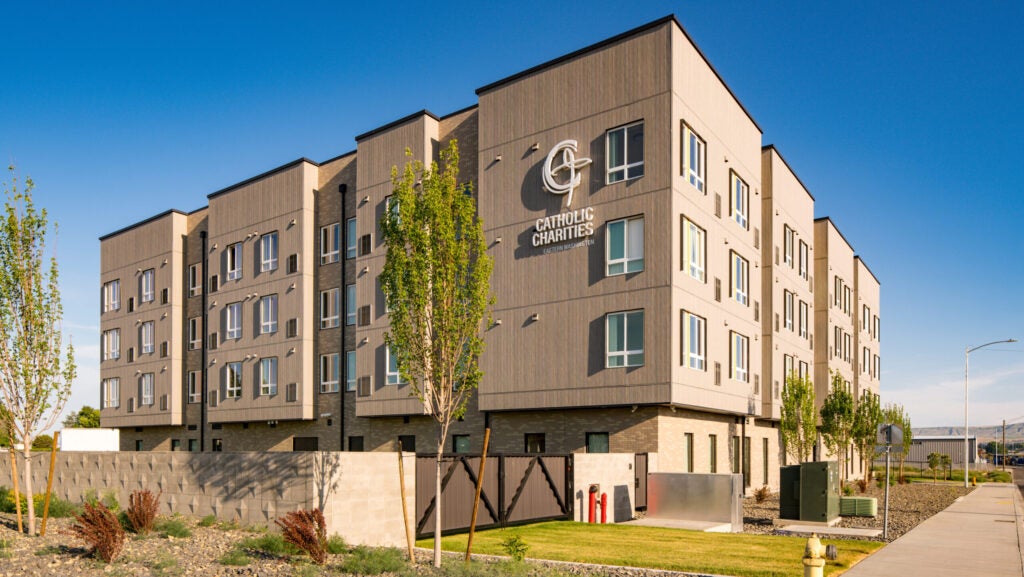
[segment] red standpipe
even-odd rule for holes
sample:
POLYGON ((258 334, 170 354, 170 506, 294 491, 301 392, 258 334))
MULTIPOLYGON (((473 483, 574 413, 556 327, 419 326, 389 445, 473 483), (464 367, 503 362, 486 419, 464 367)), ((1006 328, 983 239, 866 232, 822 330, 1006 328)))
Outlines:
POLYGON ((601 517, 600 521, 602 525, 607 523, 607 508, 608 500, 607 493, 601 493, 601 517))
POLYGON ((596 492, 589 492, 589 508, 588 523, 595 523, 596 494, 596 492))

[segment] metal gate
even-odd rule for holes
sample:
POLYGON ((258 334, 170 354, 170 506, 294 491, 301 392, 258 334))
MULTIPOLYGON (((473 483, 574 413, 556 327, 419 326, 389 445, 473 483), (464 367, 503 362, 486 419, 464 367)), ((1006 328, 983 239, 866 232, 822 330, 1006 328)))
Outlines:
MULTIPOLYGON (((491 455, 487 457, 476 527, 483 528, 551 519, 571 519, 573 512, 573 492, 572 455, 491 455)), ((470 523, 480 459, 480 455, 449 455, 442 457, 442 529, 443 533, 468 531, 470 523)), ((436 456, 418 454, 416 462, 416 537, 420 538, 433 535, 434 529, 436 456)))
POLYGON ((646 510, 647 506, 648 453, 637 453, 635 456, 634 470, 635 474, 635 510, 646 510))

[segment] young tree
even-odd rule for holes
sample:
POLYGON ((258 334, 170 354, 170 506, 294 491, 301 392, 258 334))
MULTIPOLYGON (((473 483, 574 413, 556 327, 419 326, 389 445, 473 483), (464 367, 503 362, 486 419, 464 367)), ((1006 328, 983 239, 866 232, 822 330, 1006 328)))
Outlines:
POLYGON ((944 480, 948 480, 951 475, 951 457, 947 454, 941 454, 941 464, 944 470, 944 480))
POLYGON ((943 455, 935 452, 934 452, 927 455, 928 464, 933 473, 933 484, 937 479, 937 471, 939 467, 943 465, 943 455))
POLYGON ((861 396, 857 403, 854 415, 854 422, 852 440, 858 452, 864 474, 864 479, 871 480, 871 466, 874 459, 877 442, 877 430, 882 421, 882 412, 878 395, 866 390, 861 396))
MULTIPOLYGON (((6 429, 12 433, 12 440, 21 443, 24 460, 24 492, 30 504, 33 497, 32 476, 30 455, 35 438, 56 422, 69 396, 76 369, 70 342, 65 349, 62 334, 62 308, 58 283, 57 258, 45 256, 49 228, 45 209, 37 212, 32 197, 33 182, 27 178, 21 190, 12 165, 10 184, 4 183, 5 204, 0 225, 0 403, 6 410, 6 429)), ((33 507, 28 507, 28 533, 35 535, 35 515, 33 507)))
POLYGON ((79 410, 68 413, 62 423, 65 428, 100 428, 100 411, 87 405, 86 405, 79 410))
POLYGON ((832 454, 836 455, 839 459, 841 480, 846 480, 846 463, 847 451, 853 438, 854 416, 854 403, 852 395, 847 388, 845 381, 838 372, 833 372, 832 376, 830 393, 825 399, 821 410, 822 434, 826 446, 832 454))
POLYGON ((887 404, 883 414, 883 421, 900 427, 903 435, 902 447, 902 451, 897 453, 898 471, 898 478, 901 483, 905 481, 904 464, 912 444, 913 436, 909 414, 908 415, 902 405, 898 404, 887 404))
POLYGON ((808 377, 800 378, 795 371, 791 371, 786 377, 782 395, 780 429, 784 450, 799 463, 806 462, 810 460, 817 433, 817 417, 815 411, 814 387, 808 377))
POLYGON ((428 168, 418 161, 408 163, 402 172, 392 168, 393 193, 381 224, 387 254, 380 282, 388 306, 389 327, 384 338, 401 376, 437 423, 437 453, 434 510, 434 565, 440 568, 441 510, 441 458, 451 422, 464 414, 468 400, 482 377, 477 361, 483 349, 482 331, 488 319, 488 309, 492 302, 489 282, 493 264, 486 250, 486 241, 470 185, 458 182, 459 155, 456 140, 440 152, 441 168, 434 162, 428 168))

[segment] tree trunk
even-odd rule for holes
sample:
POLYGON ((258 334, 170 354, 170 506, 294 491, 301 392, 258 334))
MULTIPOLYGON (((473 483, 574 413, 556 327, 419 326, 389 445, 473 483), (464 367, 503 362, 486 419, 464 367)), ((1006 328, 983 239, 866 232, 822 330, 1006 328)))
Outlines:
POLYGON ((25 458, 24 471, 24 494, 26 498, 27 517, 28 521, 27 525, 28 535, 35 536, 35 517, 31 471, 31 442, 26 438, 23 449, 23 453, 25 458))
POLYGON ((433 559, 434 567, 441 568, 441 544, 442 522, 441 514, 442 510, 441 506, 442 494, 442 452, 439 450, 436 457, 435 499, 435 506, 434 511, 435 515, 434 532, 434 555, 433 559))

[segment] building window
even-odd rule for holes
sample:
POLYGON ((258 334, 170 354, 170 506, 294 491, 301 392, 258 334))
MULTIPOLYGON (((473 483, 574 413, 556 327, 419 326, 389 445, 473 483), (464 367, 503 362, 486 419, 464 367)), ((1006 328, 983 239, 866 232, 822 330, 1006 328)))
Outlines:
POLYGON ((748 225, 749 191, 748 185, 733 171, 731 174, 731 210, 732 218, 741 226, 746 229, 748 225))
POLYGON ((191 452, 197 452, 198 450, 198 440, 194 439, 189 439, 188 442, 188 451, 191 452))
POLYGON ((749 382, 749 375, 748 371, 749 365, 749 338, 738 333, 730 331, 731 340, 732 378, 738 381, 745 382, 749 382))
POLYGON ((386 374, 386 385, 394 385, 405 384, 405 382, 402 378, 400 372, 397 358, 391 351, 389 345, 386 349, 386 365, 387 369, 386 374))
POLYGON ((638 122, 633 124, 609 130, 606 134, 607 184, 644 176, 644 129, 643 122, 638 122))
POLYGON ((119 378, 110 378, 102 380, 103 408, 118 408, 120 404, 120 387, 119 378))
POLYGON ((698 136, 689 126, 684 124, 683 139, 683 149, 684 167, 683 174, 691 185, 701 192, 705 192, 706 150, 706 146, 705 141, 698 136))
POLYGON ((702 282, 706 281, 705 269, 706 253, 706 233, 703 229, 688 219, 684 217, 683 222, 683 234, 684 238, 683 255, 683 269, 686 274, 702 282))
POLYGON ((801 361, 798 364, 798 378, 803 379, 809 377, 809 366, 807 362, 801 361))
POLYGON ((793 331, 794 327, 794 294, 788 290, 784 290, 784 327, 788 330, 793 331))
POLYGON ((213 438, 211 441, 211 448, 213 452, 223 452, 223 440, 218 438, 213 438))
POLYGON ((841 358, 842 354, 842 332, 839 326, 834 326, 834 347, 833 352, 835 357, 841 358))
POLYGON ((155 295, 155 290, 154 286, 155 280, 155 273, 154 269, 148 269, 143 272, 140 280, 141 284, 141 292, 140 302, 153 302, 155 295))
POLYGON ((876 379, 880 379, 880 357, 877 355, 873 355, 874 374, 873 375, 876 379))
POLYGON ((748 305, 749 273, 749 264, 747 260, 735 252, 730 251, 731 259, 731 264, 730 271, 732 278, 731 286, 732 290, 732 298, 741 304, 748 305))
POLYGON ((784 225, 784 263, 793 269, 794 265, 794 243, 795 237, 794 230, 787 225, 784 225))
POLYGON ((763 472, 763 485, 767 486, 769 481, 769 442, 767 438, 762 438, 762 450, 763 472))
POLYGON ((696 370, 706 370, 705 358, 706 342, 706 319, 684 310, 682 319, 683 335, 683 365, 696 370))
POLYGON ((470 453, 470 435, 462 434, 457 434, 452 436, 452 445, 453 453, 470 453))
POLYGON ((694 472, 694 459, 693 448, 694 440, 693 433, 684 433, 683 454, 684 472, 690 473, 694 472))
POLYGON ((266 272, 278 269, 278 236, 277 232, 271 232, 262 236, 260 240, 261 268, 261 272, 266 272))
POLYGON ((732 436, 732 444, 730 457, 731 473, 736 474, 740 472, 740 436, 732 436))
POLYGON ((357 257, 357 237, 356 218, 351 218, 347 220, 346 227, 346 258, 349 259, 357 257))
POLYGON ((808 303, 801 301, 799 303, 799 337, 807 339, 809 336, 809 332, 808 328, 809 320, 809 310, 808 303))
POLYGON ((320 261, 322 265, 336 262, 339 260, 340 246, 340 227, 339 223, 334 223, 321 228, 321 254, 320 261))
POLYGON ((710 473, 717 473, 717 435, 713 434, 709 434, 709 453, 710 473))
POLYGON ((103 341, 102 360, 114 360, 120 358, 120 333, 119 329, 114 329, 103 332, 103 341))
POLYGON ((852 309, 851 304, 852 299, 851 296, 851 287, 843 285, 844 291, 843 310, 849 317, 852 313, 852 309))
POLYGON ((526 433, 524 436, 524 453, 546 453, 545 442, 545 433, 526 433))
POLYGON ((339 323, 340 299, 340 292, 337 287, 321 292, 321 311, 320 328, 323 329, 338 327, 339 323))
POLYGON ((400 435, 398 438, 399 449, 404 452, 416 452, 416 439, 415 435, 400 435))
POLYGON ((356 374, 356 351, 348 351, 346 354, 346 391, 355 391, 357 379, 356 374))
POLYGON ((808 251, 808 246, 804 241, 799 241, 799 251, 798 255, 799 273, 804 280, 808 280, 808 262, 809 258, 808 251))
POLYGON ((844 332, 843 337, 844 360, 850 363, 851 359, 852 350, 851 341, 851 335, 844 332))
POLYGON ((357 315, 356 290, 356 284, 350 284, 346 286, 346 325, 350 326, 355 324, 357 315))
POLYGON ((862 357, 861 361, 862 369, 862 373, 869 373, 870 369, 870 363, 871 357, 870 350, 865 346, 862 350, 862 357))
POLYGON ((838 307, 841 303, 842 285, 842 280, 838 276, 834 276, 834 305, 838 307))
POLYGON ((784 355, 783 358, 784 378, 788 378, 792 374, 794 374, 794 357, 790 355, 784 355))
POLYGON ((154 373, 143 373, 140 378, 140 389, 141 405, 148 406, 152 406, 154 403, 154 373))
POLYGON ((260 358, 259 371, 260 395, 265 396, 276 395, 278 388, 278 359, 275 357, 260 358))
POLYGON ((586 433, 586 453, 610 453, 609 438, 609 434, 606 432, 598 432, 594 433, 586 433))
POLYGON ((242 390, 242 362, 232 362, 226 364, 225 371, 225 398, 241 398, 242 390))
POLYGON ((260 298, 260 334, 271 334, 277 332, 278 328, 278 299, 277 295, 268 295, 260 298))
POLYGON ((201 327, 201 317, 194 317, 189 319, 188 324, 188 350, 194 350, 198 349, 202 346, 201 339, 202 330, 201 327))
POLYGON ((108 312, 118 310, 120 309, 120 295, 119 280, 113 280, 103 284, 103 312, 108 312))
POLYGON ((154 352, 154 321, 148 321, 141 324, 141 352, 145 354, 150 354, 154 352))
POLYGON ((607 224, 606 255, 607 268, 605 273, 609 276, 642 271, 644 267, 644 220, 642 216, 633 218, 612 221, 607 224))
POLYGON ((202 373, 199 371, 192 371, 188 373, 188 403, 193 404, 201 403, 201 383, 202 373))
POLYGON ((202 287, 201 268, 200 270, 201 265, 197 263, 197 264, 190 265, 188 273, 188 288, 190 297, 201 294, 202 287))
POLYGON ((226 336, 227 339, 240 339, 242 335, 242 302, 235 302, 227 305, 226 310, 226 327, 227 325, 226 336))
POLYGON ((242 278, 242 243, 236 243, 228 246, 226 255, 227 259, 227 272, 226 276, 227 280, 237 280, 242 278))
POLYGON ((348 441, 348 452, 364 452, 364 436, 349 436, 348 441))
POLYGON ((338 353, 333 353, 320 356, 320 393, 334 393, 339 391, 340 359, 338 353))
POLYGON ((644 362, 644 311, 634 311, 614 313, 606 315, 606 367, 625 367, 642 366, 644 362))
POLYGON ((870 332, 869 326, 870 312, 870 308, 866 305, 862 305, 862 313, 861 317, 862 323, 862 330, 865 331, 870 332))

